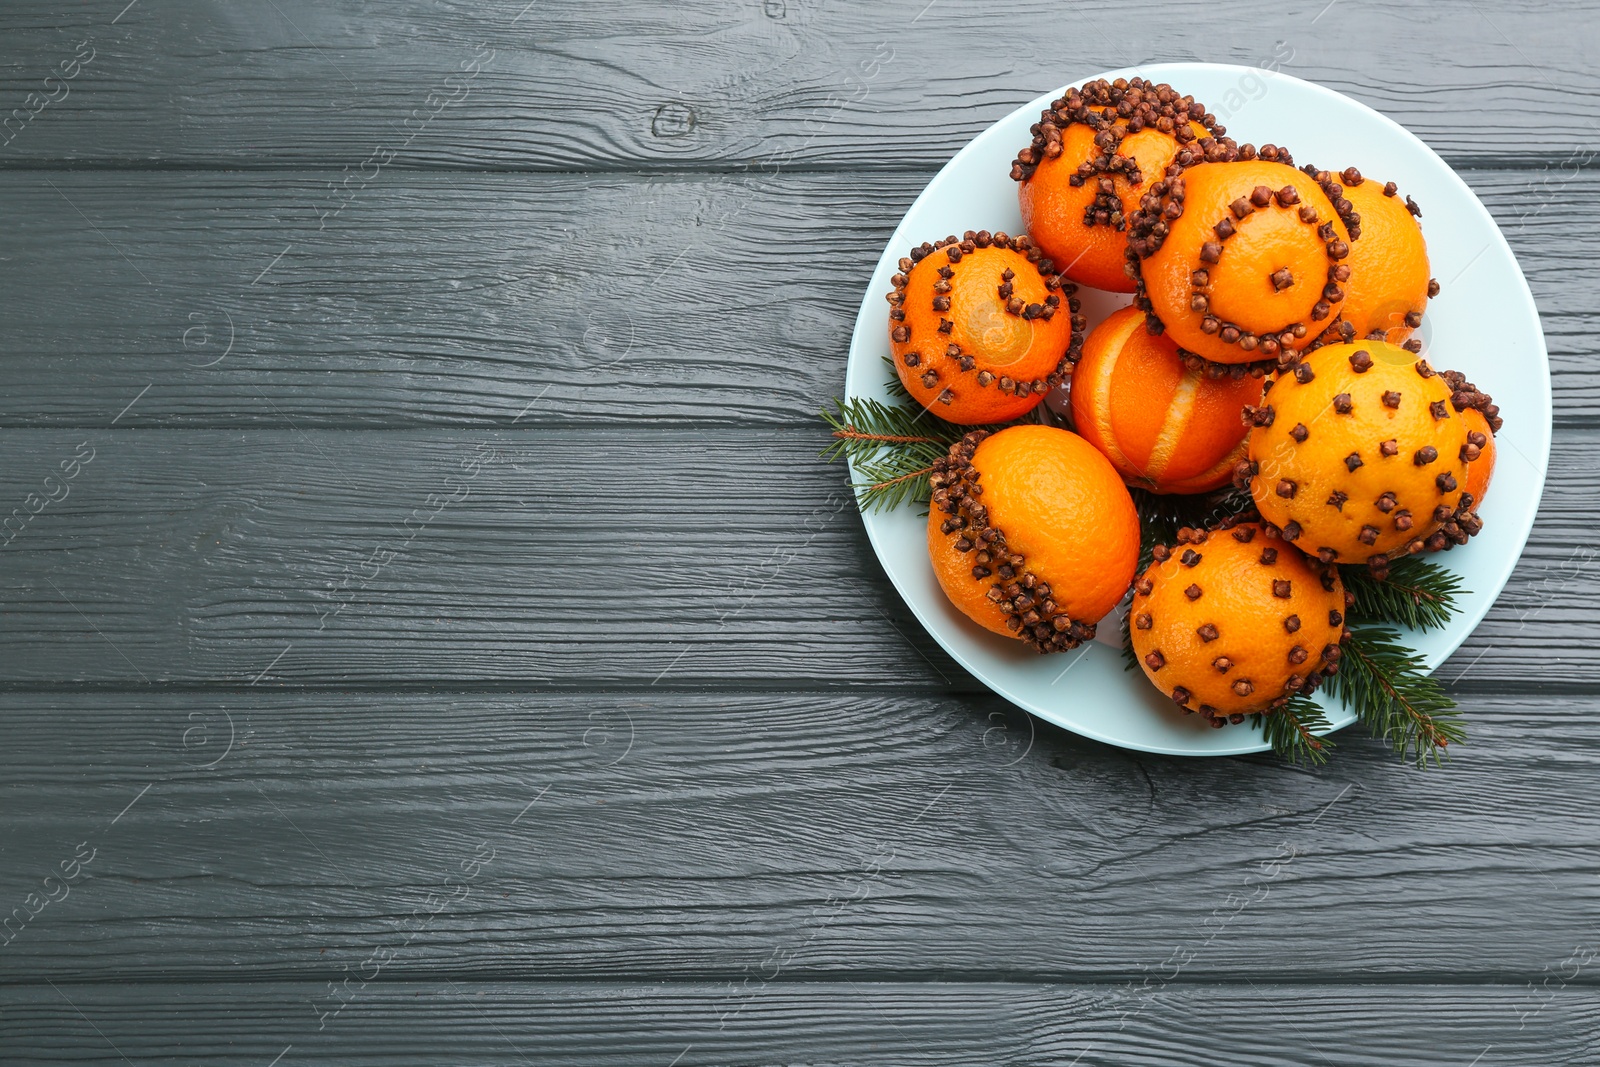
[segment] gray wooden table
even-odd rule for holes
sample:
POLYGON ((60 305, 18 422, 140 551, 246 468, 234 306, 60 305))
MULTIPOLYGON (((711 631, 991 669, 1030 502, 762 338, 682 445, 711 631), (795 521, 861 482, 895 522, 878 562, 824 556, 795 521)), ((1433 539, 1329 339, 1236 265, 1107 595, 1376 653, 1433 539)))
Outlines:
POLYGON ((1594 244, 1600 212, 1600 10, 1585 2, 1221 4, 790 0, 380 4, 361 0, 10 0, 0 11, 0 325, 0 509, 14 516, 0 542, 0 1062, 100 1064, 1254 1064, 1590 1065, 1600 1059, 1599 663, 1600 287, 1594 244), (1119 752, 1028 721, 983 690, 921 633, 874 561, 812 413, 841 386, 847 337, 869 270, 903 209, 951 152, 1023 100, 1095 70, 1160 58, 1272 63, 1372 104, 1439 149, 1492 209, 1519 255, 1543 314, 1556 382, 1556 438, 1545 504, 1525 557, 1488 620, 1440 673, 1470 715, 1470 741, 1442 772, 1412 772, 1355 734, 1316 772, 1265 757, 1196 762, 1119 752))

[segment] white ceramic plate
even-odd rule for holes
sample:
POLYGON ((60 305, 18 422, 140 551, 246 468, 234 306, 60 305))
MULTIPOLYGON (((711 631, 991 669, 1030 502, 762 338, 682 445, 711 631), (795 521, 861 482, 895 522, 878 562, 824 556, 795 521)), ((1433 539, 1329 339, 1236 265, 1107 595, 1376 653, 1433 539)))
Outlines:
MULTIPOLYGON (((1297 160, 1336 170, 1353 165, 1372 178, 1395 182, 1422 206, 1430 259, 1443 291, 1430 303, 1421 333, 1433 366, 1458 370, 1494 397, 1504 416, 1493 485, 1480 512, 1486 527, 1469 544, 1433 558, 1460 575, 1467 590, 1454 621, 1445 629, 1410 636, 1433 669, 1462 644, 1486 613, 1513 570, 1533 523, 1547 469, 1552 406, 1547 355, 1535 305, 1511 250, 1486 209, 1461 179, 1426 145, 1388 118, 1336 92, 1280 73, 1228 65, 1170 62, 1089 75, 1080 80, 1138 76, 1167 83, 1205 103, 1239 142, 1286 144, 1297 160)), ((925 512, 911 507, 863 515, 870 540, 896 588, 931 635, 970 672, 1015 705, 1076 733, 1123 747, 1166 754, 1227 755, 1267 750, 1259 729, 1248 724, 1213 730, 1196 716, 1185 716, 1138 673, 1125 672, 1114 615, 1100 624, 1101 640, 1067 653, 1045 656, 972 624, 947 602, 937 584, 925 548, 925 512)), ((1024 232, 1009 166, 1040 113, 1064 89, 1042 95, 996 123, 959 151, 919 196, 897 228, 872 277, 853 334, 846 381, 846 396, 887 400, 887 294, 899 259, 915 244, 970 230, 1024 232)), ((1130 298, 1089 290, 1084 301, 1091 327, 1130 298)), ((1351 724, 1355 716, 1340 705, 1320 696, 1335 728, 1351 724)))

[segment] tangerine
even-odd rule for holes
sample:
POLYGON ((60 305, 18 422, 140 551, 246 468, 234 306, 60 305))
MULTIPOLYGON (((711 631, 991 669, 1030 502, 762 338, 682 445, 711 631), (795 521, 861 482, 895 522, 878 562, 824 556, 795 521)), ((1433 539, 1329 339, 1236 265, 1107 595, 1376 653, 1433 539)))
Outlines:
POLYGON ((941 588, 960 610, 988 629, 1017 636, 1042 652, 1070 649, 1094 636, 1096 625, 1121 600, 1136 569, 1140 540, 1140 521, 1126 488, 1108 460, 1074 432, 1041 425, 1019 425, 993 433, 973 430, 951 447, 948 456, 935 464, 928 536, 930 553, 941 588))
POLYGON ((1187 712, 1201 714, 1213 727, 1242 722, 1244 715, 1282 708, 1293 695, 1312 692, 1338 666, 1347 600, 1336 568, 1319 565, 1257 523, 1244 523, 1225 531, 1179 530, 1177 547, 1157 546, 1152 563, 1135 582, 1128 635, 1147 678, 1187 712))
POLYGON ((1080 351, 1086 322, 1079 314, 1075 285, 1062 282, 1051 263, 1027 237, 969 231, 962 237, 919 246, 901 260, 889 294, 891 351, 898 376, 908 393, 926 408, 950 422, 971 425, 1010 421, 1037 407, 1049 389, 1069 375, 1080 351))
POLYGON ((1136 284, 1126 268, 1126 222, 1154 182, 1161 179, 1185 145, 1227 154, 1234 144, 1203 106, 1166 85, 1136 79, 1111 82, 1101 79, 1070 90, 1043 111, 1029 147, 1022 150, 1012 165, 1011 177, 1019 183, 1019 205, 1030 236, 1060 265, 1062 274, 1076 282, 1115 292, 1133 292, 1136 284))
POLYGON ((1333 182, 1320 182, 1281 161, 1288 156, 1268 144, 1259 158, 1199 164, 1168 180, 1163 195, 1150 198, 1130 227, 1130 253, 1141 277, 1137 303, 1149 313, 1153 328, 1166 330, 1187 355, 1224 364, 1289 362, 1316 339, 1342 302, 1352 269, 1345 261, 1360 230, 1351 205, 1333 182))
POLYGON ((1450 382, 1413 353, 1379 340, 1320 347, 1273 381, 1261 407, 1250 409, 1249 457, 1236 471, 1236 479, 1248 485, 1261 517, 1323 563, 1365 561, 1381 576, 1392 558, 1464 541, 1482 527, 1462 496, 1470 463, 1481 457, 1469 441, 1467 424, 1453 404, 1450 382))
POLYGON ((1401 200, 1395 183, 1380 184, 1364 178, 1353 166, 1336 176, 1319 171, 1319 178, 1341 182, 1343 195, 1352 203, 1359 217, 1361 238, 1353 243, 1347 262, 1352 271, 1341 307, 1343 340, 1379 339, 1402 345, 1420 324, 1429 299, 1439 292, 1438 282, 1431 277, 1426 245, 1419 222, 1421 211, 1409 196, 1401 200))
POLYGON ((1184 365, 1174 342, 1165 335, 1151 335, 1145 327, 1145 315, 1131 305, 1111 315, 1090 333, 1073 377, 1071 401, 1074 423, 1079 433, 1109 459, 1128 483, 1159 493, 1201 493, 1221 487, 1230 480, 1234 466, 1245 454, 1247 428, 1240 416, 1245 406, 1260 403, 1263 383, 1251 377, 1214 376, 1184 365))

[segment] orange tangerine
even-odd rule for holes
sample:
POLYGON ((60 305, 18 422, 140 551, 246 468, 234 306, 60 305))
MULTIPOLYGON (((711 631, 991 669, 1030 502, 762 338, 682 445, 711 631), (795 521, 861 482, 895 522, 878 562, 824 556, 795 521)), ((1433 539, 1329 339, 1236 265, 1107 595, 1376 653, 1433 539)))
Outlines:
POLYGON ((1109 459, 1128 483, 1160 493, 1202 493, 1225 485, 1245 451, 1247 427, 1240 417, 1245 406, 1260 403, 1263 383, 1248 376, 1215 376, 1185 365, 1170 337, 1149 334, 1144 313, 1129 306, 1111 315, 1089 334, 1072 382, 1072 412, 1077 431, 1109 459))
POLYGON ((1468 464, 1465 491, 1472 497, 1474 510, 1480 508, 1493 475, 1496 456, 1495 441, 1486 417, 1478 409, 1468 408, 1461 413, 1468 432, 1469 444, 1475 444, 1480 454, 1468 464))
POLYGON ((1075 433, 1041 425, 1019 425, 990 434, 979 430, 967 434, 935 465, 928 535, 930 555, 941 587, 960 610, 988 629, 1017 636, 1042 652, 1070 649, 1094 636, 1096 623, 1120 601, 1136 568, 1140 539, 1140 522, 1126 487, 1107 459, 1075 433))
POLYGON ((1322 183, 1279 160, 1287 155, 1273 148, 1276 159, 1263 158, 1271 146, 1262 147, 1262 158, 1198 164, 1166 182, 1167 190, 1150 209, 1142 209, 1130 227, 1130 246, 1141 274, 1138 302, 1184 351, 1221 364, 1292 362, 1294 354, 1310 345, 1336 313, 1352 270, 1345 261, 1359 232, 1351 205, 1331 182, 1322 183))
POLYGON ((1180 531, 1178 546, 1157 546, 1151 566, 1135 581, 1129 629, 1132 646, 1148 679, 1187 712, 1200 714, 1216 727, 1283 706, 1293 695, 1312 692, 1339 664, 1346 598, 1337 568, 1321 566, 1255 523, 1209 533, 1190 529, 1180 531))
POLYGON ((901 260, 889 295, 891 351, 899 378, 910 395, 941 418, 958 424, 971 425, 1010 421, 1037 407, 1052 386, 1069 375, 1081 348, 1085 321, 1080 315, 1075 286, 1061 281, 1050 262, 1026 236, 970 231, 962 237, 921 245, 901 260))
POLYGON ((1070 90, 1042 112, 1030 145, 1021 151, 1012 166, 1012 178, 1019 182, 1019 203, 1028 232, 1071 280, 1108 291, 1133 292, 1136 285, 1126 268, 1126 221, 1185 146, 1212 146, 1212 151, 1224 151, 1233 145, 1202 105, 1166 86, 1137 79, 1098 80, 1070 90))
POLYGON ((1470 507, 1474 511, 1480 507, 1492 477, 1497 453, 1495 437, 1502 425, 1499 409, 1490 396, 1484 393, 1457 371, 1445 370, 1439 374, 1452 391, 1452 405, 1460 412, 1467 429, 1468 448, 1463 452, 1469 460, 1465 490, 1472 500, 1470 507))
POLYGON ((1262 518, 1282 531, 1282 537, 1326 563, 1368 563, 1381 575, 1392 558, 1464 541, 1481 526, 1462 502, 1469 464, 1482 457, 1468 439, 1469 428, 1452 402, 1454 391, 1446 378, 1412 353, 1380 340, 1320 347, 1274 381, 1261 406, 1250 411, 1249 457, 1237 472, 1248 485, 1262 518))
POLYGON ((1131 292, 1136 284, 1124 272, 1127 241, 1120 206, 1113 217, 1102 209, 1107 221, 1101 222, 1092 206, 1099 197, 1099 181, 1070 184, 1079 166, 1094 154, 1094 131, 1085 125, 1069 126, 1061 138, 1062 155, 1040 162, 1030 178, 1019 184, 1019 204, 1025 226, 1032 237, 1064 266, 1066 275, 1080 284, 1111 291, 1131 292))
POLYGON ((1320 179, 1337 183, 1359 217, 1361 238, 1353 243, 1347 262, 1352 271, 1340 310, 1342 322, 1349 325, 1342 336, 1347 340, 1380 339, 1401 345, 1420 324, 1429 299, 1439 291, 1438 283, 1431 277, 1426 245, 1419 222, 1420 210, 1410 197, 1399 198, 1396 183, 1381 184, 1364 178, 1353 166, 1337 175, 1319 171, 1320 179))

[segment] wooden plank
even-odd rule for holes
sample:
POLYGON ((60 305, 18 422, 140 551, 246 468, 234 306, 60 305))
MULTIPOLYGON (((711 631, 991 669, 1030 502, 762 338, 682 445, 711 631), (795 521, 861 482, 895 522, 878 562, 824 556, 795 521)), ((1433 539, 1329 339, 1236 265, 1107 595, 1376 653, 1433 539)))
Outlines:
POLYGON ((396 976, 619 981, 916 980, 1135 983, 1178 967, 1184 981, 1271 981, 1532 982, 1596 938, 1600 782, 1582 772, 1600 753, 1593 698, 1467 697, 1471 739, 1441 772, 1408 772, 1376 742, 1346 735, 1335 763, 1313 774, 1265 757, 1194 762, 1118 751, 1033 723, 993 697, 665 692, 555 694, 272 692, 261 686, 225 692, 9 693, 0 698, 0 902, 15 909, 67 860, 79 878, 0 946, 5 981, 194 981, 339 976, 381 947, 394 950, 396 976))
MULTIPOLYGON (((936 166, 988 124, 1037 95, 1102 70, 1157 60, 1200 59, 1279 69, 1339 89, 1397 119, 1456 163, 1567 157, 1600 150, 1600 76, 1591 64, 1593 3, 1511 0, 1492 9, 1467 3, 1440 18, 1433 9, 1386 0, 1285 6, 1260 0, 1218 7, 1092 1, 1065 13, 1044 0, 1010 3, 1005 16, 945 0, 904 0, 868 5, 777 0, 732 6, 710 1, 592 6, 572 0, 445 3, 418 9, 366 0, 285 0, 244 10, 220 0, 125 6, 113 0, 73 9, 31 0, 7 5, 0 23, 0 89, 15 118, 0 158, 15 166, 57 161, 218 165, 382 161, 392 153, 398 165, 568 170, 720 166, 888 168, 936 166), (86 39, 90 62, 62 69, 86 39), (76 70, 65 84, 45 79, 76 70)), ((1261 84, 1242 80, 1237 100, 1207 101, 1215 110, 1240 109, 1261 84)))
MULTIPOLYGON (((10 654, 0 664, 0 683, 246 683, 259 676, 291 684, 914 686, 973 685, 922 633, 881 573, 846 489, 844 469, 819 461, 821 429, 599 429, 582 431, 15 431, 9 435, 0 496, 16 509, 0 582, 0 638, 10 654), (79 469, 77 480, 60 482, 61 464, 79 469)), ((1584 547, 1600 503, 1600 432, 1572 430, 1556 442, 1544 519, 1499 605, 1445 670, 1512 686, 1585 685, 1600 654, 1593 552, 1584 547)))
POLYGON ((354 1, 111 3, 70 13, 27 4, 0 13, 0 89, 17 104, 87 38, 97 49, 68 96, 3 136, 0 336, 8 338, 0 495, 26 509, 0 551, 0 889, 0 1059, 30 1062, 834 1062, 1323 1063, 1329 1058, 1437 1064, 1581 1062, 1599 1042, 1592 979, 1596 863, 1592 761, 1594 424, 1592 278, 1570 249, 1600 202, 1584 164, 1600 142, 1588 3, 1435 13, 1394 3, 1182 14, 1092 0, 1065 34, 1017 29, 1061 21, 1059 5, 1016 3, 1007 19, 957 5, 539 5, 397 7, 354 1), (1473 741, 1444 775, 1405 773, 1372 743, 1351 740, 1335 767, 1309 774, 1261 758, 1193 764, 1115 752, 1009 716, 921 636, 878 571, 808 413, 836 390, 859 287, 898 212, 950 150, 1081 59, 1090 32, 1134 60, 1226 40, 1227 57, 1253 62, 1290 49, 1289 69, 1350 89, 1434 140, 1456 163, 1521 169, 1470 175, 1509 224, 1551 321, 1565 429, 1536 542, 1497 611, 1450 668, 1473 716, 1473 741), (48 474, 71 472, 70 492, 27 519, 48 474), (454 71, 465 98, 419 113, 454 71), (381 982, 329 989, 383 960, 381 982), (418 166, 521 172, 422 174, 418 166))
POLYGON ((756 985, 742 1002, 725 986, 697 983, 610 985, 395 981, 384 973, 319 1033, 312 1005, 326 987, 313 982, 210 986, 189 985, 9 987, 0 1014, 0 1038, 19 1061, 112 1066, 173 1061, 247 1065, 325 1063, 346 1065, 565 1064, 581 1067, 750 1063, 905 1064, 912 1067, 982 1063, 1077 1063, 1087 1067, 1204 1067, 1221 1062, 1247 1067, 1327 1067, 1328 1062, 1460 1067, 1472 1062, 1518 1067, 1588 1062, 1600 1027, 1593 987, 1568 986, 1538 999, 1521 987, 1424 985, 1387 988, 1353 985, 1171 985, 1138 998, 1123 990, 1065 985, 853 982, 812 986, 779 980, 756 985))
MULTIPOLYGON (((844 359, 863 288, 890 233, 927 173, 766 178, 386 174, 321 232, 314 209, 329 173, 66 173, 0 172, 0 194, 9 205, 0 286, 25 295, 0 307, 8 386, 0 397, 0 426, 104 425, 138 394, 126 425, 280 427, 552 424, 669 419, 708 423, 803 423, 842 387, 844 359)), ((1593 173, 1482 171, 1467 175, 1508 230, 1541 307, 1552 353, 1559 421, 1593 425, 1600 416, 1600 280, 1570 235, 1600 226, 1600 178, 1593 173)))

